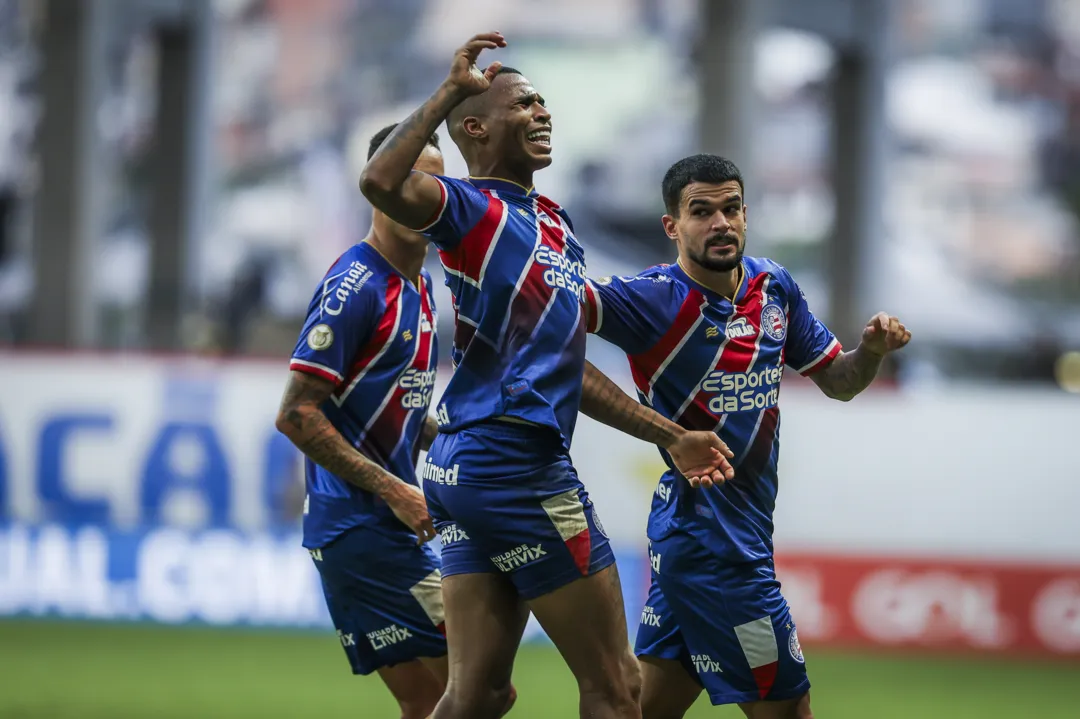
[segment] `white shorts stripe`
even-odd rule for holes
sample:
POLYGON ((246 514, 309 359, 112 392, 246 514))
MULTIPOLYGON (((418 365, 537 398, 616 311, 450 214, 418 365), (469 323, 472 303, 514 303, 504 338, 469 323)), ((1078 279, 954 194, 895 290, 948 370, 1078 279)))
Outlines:
POLYGON ((771 618, 766 616, 734 628, 744 654, 751 668, 755 669, 778 661, 778 650, 771 618))

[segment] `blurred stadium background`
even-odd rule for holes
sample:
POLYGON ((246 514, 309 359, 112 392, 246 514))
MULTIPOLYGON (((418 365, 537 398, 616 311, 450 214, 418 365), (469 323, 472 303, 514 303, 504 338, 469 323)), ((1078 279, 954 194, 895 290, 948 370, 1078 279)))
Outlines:
MULTIPOLYGON (((366 232, 370 212, 355 186, 369 136, 412 110, 442 80, 452 49, 474 32, 498 27, 512 43, 500 59, 524 70, 553 108, 555 161, 538 183, 574 215, 593 276, 630 272, 674 256, 660 229, 659 179, 671 161, 700 150, 729 155, 747 174, 751 251, 788 264, 817 312, 852 346, 864 321, 878 308, 900 315, 916 336, 869 393, 846 405, 830 403, 798 378, 785 380, 782 483, 776 518, 779 574, 807 649, 816 713, 822 718, 1080 717, 1080 4, 1069 0, 0 0, 0 665, 0 717, 391 717, 396 711, 377 680, 350 677, 296 529, 302 489, 296 452, 272 427, 287 363, 311 291, 332 259, 366 232)), ((642 531, 661 462, 654 450, 585 420, 572 451, 618 551, 631 628, 644 601, 647 565, 642 531)), ((572 678, 533 625, 515 675, 522 697, 512 717, 576 716, 572 678)), ((590 340, 590 359, 630 389, 625 360, 599 340, 590 340)), ((466 174, 462 159, 447 144, 448 175, 466 174)), ((698 704, 692 716, 740 716, 698 704)), ((445 290, 440 330, 452 322, 445 290)))

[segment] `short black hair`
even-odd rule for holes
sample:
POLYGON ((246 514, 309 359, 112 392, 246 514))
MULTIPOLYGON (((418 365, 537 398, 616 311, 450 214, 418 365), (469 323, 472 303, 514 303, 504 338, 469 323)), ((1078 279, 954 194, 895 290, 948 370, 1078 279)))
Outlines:
MULTIPOLYGON (((369 161, 382 144, 398 125, 398 123, 393 123, 383 128, 373 135, 369 143, 369 147, 367 155, 369 161)), ((429 139, 427 144, 438 150, 440 149, 438 133, 433 133, 429 139)))
MULTIPOLYGON (((447 130, 453 140, 460 148, 462 139, 461 132, 457 130, 464 117, 480 113, 486 100, 490 96, 485 92, 467 98, 452 109, 448 115, 446 121, 447 130)), ((523 75, 518 69, 507 66, 501 66, 494 77, 511 74, 523 75)))
POLYGON ((672 165, 665 174, 662 183, 662 193, 667 213, 673 216, 678 216, 682 192, 691 182, 700 182, 712 184, 720 184, 731 181, 737 181, 741 191, 745 192, 742 175, 737 166, 729 160, 721 156, 706 154, 697 154, 682 159, 672 165))

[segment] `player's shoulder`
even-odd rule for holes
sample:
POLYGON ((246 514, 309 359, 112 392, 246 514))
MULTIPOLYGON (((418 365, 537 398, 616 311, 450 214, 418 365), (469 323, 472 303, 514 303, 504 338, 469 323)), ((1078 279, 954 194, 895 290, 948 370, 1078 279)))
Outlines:
POLYGON ((618 275, 603 277, 593 280, 594 285, 607 286, 626 295, 635 297, 643 302, 658 303, 675 300, 680 301, 685 296, 689 289, 687 285, 673 270, 674 265, 660 264, 649 267, 634 275, 618 275))
POLYGON ((331 266, 325 275, 319 289, 321 296, 320 303, 323 311, 333 316, 340 315, 346 306, 361 304, 376 304, 384 300, 389 280, 395 273, 388 270, 385 260, 373 249, 365 243, 358 243, 345 251, 331 266))
POLYGON ((786 267, 775 261, 768 258, 756 257, 744 257, 743 261, 748 277, 752 282, 756 277, 767 276, 774 287, 785 293, 799 293, 799 288, 793 277, 786 267))

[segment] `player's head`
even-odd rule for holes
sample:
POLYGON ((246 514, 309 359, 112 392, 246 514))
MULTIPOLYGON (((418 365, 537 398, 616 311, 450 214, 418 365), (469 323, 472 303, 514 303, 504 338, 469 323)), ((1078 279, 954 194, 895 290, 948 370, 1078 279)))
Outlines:
POLYGON ((744 202, 743 181, 740 171, 730 160, 715 155, 699 154, 681 159, 668 169, 662 183, 662 191, 667 213, 662 220, 666 233, 678 246, 681 259, 695 263, 708 270, 724 272, 736 268, 741 260, 745 247, 746 225, 746 206, 744 202))
POLYGON ((529 175, 551 163, 551 116, 546 108, 544 99, 518 70, 504 66, 499 70, 488 91, 468 98, 453 109, 446 120, 451 138, 462 153, 472 174, 488 174, 499 171, 510 171, 516 174, 529 175))
MULTIPOLYGON (((436 174, 441 175, 445 173, 443 156, 440 149, 438 136, 436 132, 430 137, 426 146, 414 165, 414 169, 430 174, 436 174)), ((391 236, 406 241, 427 242, 418 233, 395 222, 376 208, 373 212, 373 224, 378 235, 383 236, 391 236)), ((370 141, 367 156, 369 161, 386 139, 397 126, 397 122, 383 128, 373 135, 370 141)))

